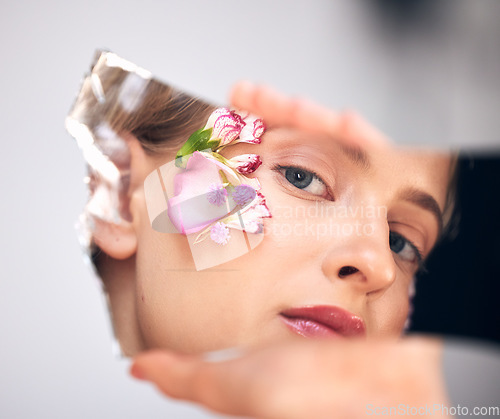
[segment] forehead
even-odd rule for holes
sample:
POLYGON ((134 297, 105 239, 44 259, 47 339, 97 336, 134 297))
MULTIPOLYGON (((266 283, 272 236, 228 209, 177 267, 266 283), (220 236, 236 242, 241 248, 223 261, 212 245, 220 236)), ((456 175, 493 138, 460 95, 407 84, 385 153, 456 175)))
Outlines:
POLYGON ((396 148, 392 152, 382 153, 374 153, 374 159, 379 167, 380 172, 384 174, 386 178, 390 179, 392 175, 392 182, 398 181, 426 191, 434 197, 438 203, 441 210, 443 210, 445 205, 447 190, 449 186, 451 157, 449 154, 434 151, 412 150, 404 150, 396 148))
POLYGON ((437 202, 442 212, 445 205, 447 189, 449 181, 451 156, 446 153, 428 150, 403 148, 391 145, 381 148, 359 150, 340 143, 331 137, 312 134, 291 129, 277 128, 268 130, 265 135, 259 149, 264 158, 278 159, 295 155, 315 160, 329 166, 334 171, 337 178, 346 178, 368 187, 377 187, 388 195, 396 194, 405 189, 412 188, 421 190, 431 195, 437 202))

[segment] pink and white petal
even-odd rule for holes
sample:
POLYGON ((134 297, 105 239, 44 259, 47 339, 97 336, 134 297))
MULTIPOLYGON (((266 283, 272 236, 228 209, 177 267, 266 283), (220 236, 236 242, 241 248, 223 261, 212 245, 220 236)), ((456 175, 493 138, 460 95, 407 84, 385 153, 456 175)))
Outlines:
POLYGON ((263 232, 263 224, 262 220, 258 217, 252 216, 254 215, 250 213, 246 214, 247 213, 238 215, 238 214, 232 216, 225 219, 225 223, 227 227, 242 231, 245 231, 249 233, 256 234, 263 232))
POLYGON ((255 144, 260 144, 261 141, 260 138, 264 132, 265 126, 263 120, 254 116, 250 116, 245 119, 246 124, 243 128, 241 132, 239 142, 245 142, 255 144))
POLYGON ((253 154, 242 154, 244 155, 239 155, 229 159, 229 164, 241 174, 250 174, 256 171, 258 167, 262 164, 262 162, 259 155, 253 154))
POLYGON ((265 124, 263 120, 259 118, 257 118, 253 123, 253 136, 260 139, 260 138, 263 134, 264 133, 266 128, 265 124))
POLYGON ((234 141, 239 137, 242 130, 246 125, 245 123, 239 115, 233 112, 228 113, 230 114, 222 114, 215 120, 212 133, 212 139, 220 139, 220 143, 219 146, 224 146, 229 144, 234 141))
POLYGON ((222 107, 224 108, 219 108, 212 112, 212 113, 208 119, 206 124, 204 128, 204 130, 211 128, 213 128, 215 123, 219 117, 224 116, 229 116, 232 112, 227 108, 222 107))

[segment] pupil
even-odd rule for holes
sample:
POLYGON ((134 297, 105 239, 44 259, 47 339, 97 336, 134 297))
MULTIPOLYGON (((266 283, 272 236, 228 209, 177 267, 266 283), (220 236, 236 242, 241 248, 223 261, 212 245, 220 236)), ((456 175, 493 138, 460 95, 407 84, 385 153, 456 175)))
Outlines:
POLYGON ((398 234, 390 232, 389 241, 390 247, 393 252, 398 253, 403 249, 405 245, 405 241, 402 236, 398 234))
POLYGON ((313 174, 304 170, 293 168, 287 168, 285 172, 285 177, 291 184, 300 189, 303 189, 310 185, 313 179, 313 174))

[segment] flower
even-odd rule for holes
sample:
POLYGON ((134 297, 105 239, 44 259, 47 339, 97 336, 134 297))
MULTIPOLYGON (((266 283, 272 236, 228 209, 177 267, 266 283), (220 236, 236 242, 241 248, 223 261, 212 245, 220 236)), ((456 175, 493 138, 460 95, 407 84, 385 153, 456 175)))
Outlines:
POLYGON ((234 141, 239 137, 242 130, 246 124, 241 117, 234 111, 232 111, 227 108, 219 108, 213 112, 209 118, 204 128, 206 130, 212 128, 211 140, 220 140, 218 147, 225 146, 234 141))
POLYGON ((272 217, 265 203, 264 196, 258 192, 261 187, 257 178, 250 178, 246 176, 256 171, 262 163, 259 154, 244 154, 227 159, 219 153, 226 146, 242 142, 258 145, 265 129, 264 121, 246 112, 238 112, 225 108, 217 108, 210 116, 204 127, 194 132, 176 154, 175 166, 181 171, 174 176, 174 196, 168 199, 168 216, 173 226, 182 234, 199 233, 193 244, 201 242, 209 236, 215 242, 222 245, 227 244, 230 238, 229 227, 251 233, 263 233, 263 218, 272 217), (230 193, 231 199, 226 199, 230 193))
POLYGON ((265 125, 262 119, 256 117, 248 113, 238 113, 227 108, 217 108, 210 116, 203 130, 212 129, 211 140, 220 140, 217 147, 225 146, 231 143, 245 142, 255 144, 260 144, 260 138, 265 130, 265 125))
POLYGON ((231 195, 234 201, 240 206, 244 206, 251 202, 256 197, 256 192, 254 188, 249 185, 241 184, 242 185, 237 185, 231 195))
POLYGON ((259 192, 256 192, 256 196, 251 204, 236 213, 229 216, 224 219, 225 224, 229 227, 234 229, 243 230, 249 233, 263 233, 263 218, 271 218, 272 216, 266 204, 264 195, 259 192))
POLYGON ((210 190, 207 194, 207 198, 210 203, 214 205, 219 206, 223 205, 226 201, 226 198, 228 194, 227 191, 222 184, 211 184, 210 186, 210 190))
MULTIPOLYGON (((227 108, 217 108, 210 116, 204 127, 192 133, 188 139, 176 154, 176 167, 184 168, 190 155, 197 151, 211 151, 218 155, 220 150, 228 145, 243 142, 254 144, 260 144, 260 138, 265 130, 265 125, 262 119, 258 118, 247 113, 241 114, 227 108)), ((255 162, 256 166, 251 165, 242 169, 250 173, 256 169, 260 163, 255 162)))
POLYGON ((260 138, 263 134, 266 128, 263 120, 254 116, 250 115, 244 118, 245 125, 241 131, 240 136, 239 142, 245 142, 255 144, 260 144, 261 140, 260 138))
POLYGON ((226 201, 227 192, 222 186, 227 182, 221 179, 222 175, 228 182, 240 184, 239 179, 233 170, 216 159, 212 158, 208 153, 195 152, 188 158, 185 169, 177 169, 172 173, 176 173, 172 180, 173 195, 168 197, 167 206, 167 214, 172 224, 180 234, 189 234, 203 230, 215 222, 226 216, 237 206, 233 201, 226 201), (229 203, 229 208, 223 205, 219 206, 212 204, 211 200, 216 203, 222 200, 229 203))
POLYGON ((228 227, 223 223, 221 222, 216 222, 210 229, 210 238, 216 243, 222 245, 226 245, 230 239, 230 235, 228 227))
POLYGON ((239 155, 232 158, 228 160, 228 164, 242 174, 250 174, 254 172, 262 163, 259 155, 253 154, 242 154, 244 155, 239 155))

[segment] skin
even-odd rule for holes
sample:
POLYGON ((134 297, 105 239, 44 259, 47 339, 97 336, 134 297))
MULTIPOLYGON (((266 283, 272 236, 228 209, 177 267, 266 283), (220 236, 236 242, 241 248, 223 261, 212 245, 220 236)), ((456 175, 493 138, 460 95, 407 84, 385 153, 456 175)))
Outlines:
POLYGON ((415 245, 425 258, 437 240, 439 223, 431 212, 409 201, 401 193, 411 187, 433 196, 442 211, 445 200, 449 159, 438 154, 409 152, 382 145, 382 137, 350 114, 336 119, 330 112, 330 122, 320 131, 308 130, 301 121, 308 121, 307 113, 316 114, 318 109, 306 102, 302 109, 298 105, 299 126, 283 128, 271 126, 260 145, 240 144, 226 149, 226 157, 246 153, 258 153, 264 162, 256 173, 273 217, 265 220, 265 237, 258 247, 241 257, 207 270, 196 271, 186 238, 182 235, 158 233, 152 229, 148 218, 143 186, 144 178, 162 164, 173 159, 174 155, 147 156, 134 138, 129 138, 132 159, 129 209, 133 219, 116 229, 108 240, 109 230, 95 236, 99 246, 114 258, 128 261, 108 275, 121 277, 133 267, 133 306, 137 327, 137 349, 166 348, 186 353, 198 353, 236 346, 251 346, 298 337, 285 326, 279 313, 285 309, 313 305, 338 306, 364 319, 367 337, 399 337, 407 317, 409 288, 418 265, 413 249, 407 244, 404 258, 389 248, 389 231, 400 234, 415 245), (299 189, 289 183, 277 165, 298 167, 315 172, 323 181, 320 194, 299 189), (345 144, 354 142, 363 143, 369 166, 356 163, 345 149, 345 144), (316 233, 327 227, 332 234, 305 234, 305 224, 314 224, 316 233), (318 207, 324 209, 328 215, 321 217, 303 216, 318 207), (339 270, 348 266, 356 267, 356 272, 342 277, 339 270), (333 213, 347 208, 360 212, 338 215, 333 213), (369 207, 378 209, 376 216, 366 216, 369 207), (303 226, 302 232, 290 234, 290 229, 303 226), (299 207, 303 213, 294 213, 299 207))
POLYGON ((258 170, 257 174, 273 218, 266 221, 266 233, 263 242, 255 249, 243 256, 208 270, 196 272, 186 238, 179 235, 159 233, 151 229, 141 188, 134 193, 131 205, 137 239, 137 313, 146 347, 168 348, 187 353, 195 353, 233 346, 246 346, 282 340, 294 335, 285 327, 279 315, 284 309, 312 305, 328 305, 339 306, 364 319, 368 336, 399 336, 407 316, 409 287, 417 266, 414 261, 407 261, 390 250, 388 241, 389 229, 402 234, 422 250, 424 257, 432 248, 438 233, 437 222, 431 213, 398 197, 402 190, 413 186, 428 192, 444 205, 447 164, 444 158, 427 156, 418 159, 414 154, 396 151, 371 153, 372 169, 368 171, 358 167, 339 151, 339 146, 326 137, 319 139, 289 129, 278 129, 269 131, 259 146, 243 145, 227 150, 231 153, 259 152, 264 163, 258 170), (334 200, 326 199, 301 190, 290 184, 281 173, 272 168, 277 164, 304 167, 317 172, 333 190, 334 200), (290 213, 300 207, 310 213, 317 205, 324 209, 383 207, 383 213, 377 217, 343 216, 306 217, 290 213), (305 233, 305 223, 314 223, 318 229, 332 226, 334 233, 319 237, 305 233), (338 274, 343 266, 354 266, 359 271, 342 279, 338 274), (289 234, 290 229, 304 224, 304 234, 289 234))
POLYGON ((409 410, 421 408, 420 412, 425 412, 425 406, 431 407, 433 416, 445 417, 446 396, 440 369, 441 343, 437 340, 418 337, 406 339, 398 343, 381 340, 362 341, 346 340, 341 343, 330 340, 283 343, 253 350, 236 359, 215 363, 205 361, 202 357, 155 350, 138 355, 130 371, 134 377, 154 383, 163 394, 178 399, 199 403, 210 410, 235 416, 275 419, 334 418, 365 418, 369 415, 376 416, 384 415, 383 409, 402 406, 409 410))
MULTIPOLYGON (((447 402, 440 367, 441 342, 425 338, 405 338, 398 341, 408 310, 408 289, 417 266, 414 258, 402 257, 391 250, 388 242, 389 230, 403 235, 421 249, 424 258, 431 250, 439 233, 439 223, 431 212, 412 202, 400 193, 410 186, 431 194, 442 211, 445 200, 449 160, 439 155, 417 155, 390 148, 382 134, 352 113, 339 114, 302 100, 287 98, 269 89, 242 83, 234 88, 231 99, 234 105, 262 115, 272 127, 288 126, 269 130, 260 147, 243 145, 231 148, 231 153, 259 153, 265 163, 257 172, 274 219, 266 220, 266 226, 291 224, 284 211, 291 207, 317 205, 359 207, 369 205, 386 207, 388 213, 365 220, 352 215, 327 221, 352 225, 359 221, 374 228, 371 235, 345 234, 318 238, 287 236, 268 232, 259 247, 242 257, 210 270, 195 272, 185 240, 182 236, 156 233, 150 228, 142 189, 143 180, 152 170, 169 160, 168 156, 146 157, 135 140, 130 138, 132 178, 129 199, 132 221, 117 226, 97 225, 96 241, 109 256, 107 278, 121 278, 119 287, 110 280, 108 289, 119 289, 123 300, 133 301, 129 324, 135 325, 131 334, 138 342, 130 346, 135 351, 154 346, 180 351, 183 355, 168 350, 143 352, 135 358, 131 372, 137 378, 150 380, 167 396, 196 402, 216 411, 236 415, 271 418, 334 417, 364 417, 366 403, 382 406, 438 404, 447 402), (279 313, 284 308, 317 304, 336 305, 362 317, 370 340, 326 340, 314 341, 299 339, 282 324, 279 313), (286 182, 281 172, 273 169, 274 164, 305 166, 317 172, 330 187, 330 199, 307 196, 286 182), (200 355, 185 355, 237 345, 259 346, 234 361, 207 363, 200 355), (341 151, 340 144, 361 146, 368 155, 372 168, 368 170, 356 164, 341 151), (355 273, 340 278, 339 269, 345 266, 357 267, 355 273)), ((304 220, 292 219, 294 225, 304 220)))

